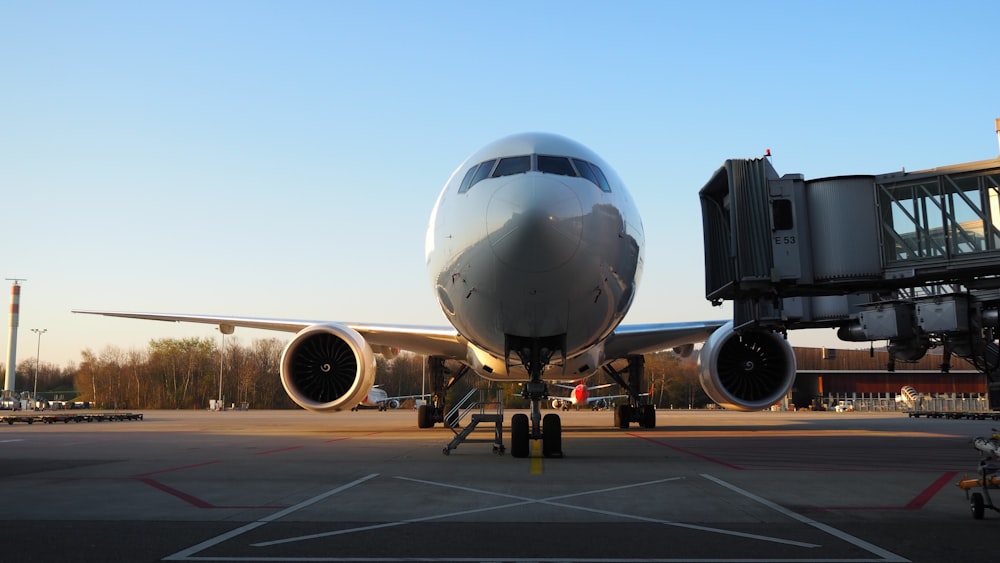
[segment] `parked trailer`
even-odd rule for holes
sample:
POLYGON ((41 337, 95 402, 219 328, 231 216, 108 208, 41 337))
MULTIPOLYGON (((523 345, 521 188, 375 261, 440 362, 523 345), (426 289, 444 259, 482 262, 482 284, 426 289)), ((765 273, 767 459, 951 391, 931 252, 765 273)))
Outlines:
POLYGON ((143 413, 117 412, 75 413, 64 412, 56 414, 25 413, 0 416, 0 421, 12 425, 16 422, 23 422, 29 424, 39 422, 47 424, 77 422, 130 421, 143 420, 143 413))

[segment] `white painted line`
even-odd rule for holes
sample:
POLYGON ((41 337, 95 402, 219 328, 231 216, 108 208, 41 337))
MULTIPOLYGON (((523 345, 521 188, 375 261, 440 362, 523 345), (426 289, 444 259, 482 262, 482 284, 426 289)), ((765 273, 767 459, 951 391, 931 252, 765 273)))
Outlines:
POLYGON ((779 505, 708 474, 702 474, 702 476, 728 489, 793 519, 818 529, 841 540, 856 546, 880 557, 879 561, 898 563, 909 563, 909 560, 842 531, 787 509, 779 505))
MULTIPOLYGON (((372 474, 306 500, 293 506, 181 551, 164 559, 168 561, 211 562, 274 562, 278 561, 324 563, 341 563, 351 561, 362 563, 376 563, 433 561, 443 563, 470 563, 484 561, 502 561, 512 563, 566 563, 569 559, 562 557, 552 558, 480 557, 337 557, 239 556, 193 556, 197 553, 286 516, 360 484, 379 475, 372 474)), ((510 494, 404 477, 395 477, 401 480, 481 494, 512 499, 516 501, 493 507, 473 509, 412 519, 253 544, 261 547, 422 522, 537 503, 636 520, 803 547, 819 547, 813 544, 656 519, 571 505, 554 501, 575 497, 675 481, 683 478, 671 478, 555 496, 542 499, 533 499, 510 494)), ((710 475, 701 476, 779 513, 874 554, 877 558, 855 558, 823 557, 790 559, 786 557, 772 558, 613 558, 571 559, 579 563, 672 563, 689 562, 712 563, 786 563, 791 560, 801 563, 909 563, 909 560, 836 529, 799 514, 710 475)))
POLYGON ((262 518, 231 531, 215 537, 164 558, 165 561, 225 560, 232 561, 232 558, 192 558, 191 555, 202 551, 276 520, 358 485, 377 476, 377 474, 371 474, 311 498, 271 515, 262 518))
POLYGON ((540 499, 534 499, 511 494, 419 479, 397 476, 397 479, 478 494, 513 499, 517 502, 397 521, 317 533, 252 544, 255 547, 265 547, 311 540, 353 533, 400 526, 415 523, 451 518, 457 516, 494 511, 532 504, 540 504, 599 514, 629 520, 634 520, 755 540, 806 548, 820 547, 815 544, 780 538, 697 525, 652 518, 555 502, 557 500, 595 494, 600 494, 632 488, 643 487, 683 479, 676 477, 599 489, 583 491, 540 499))

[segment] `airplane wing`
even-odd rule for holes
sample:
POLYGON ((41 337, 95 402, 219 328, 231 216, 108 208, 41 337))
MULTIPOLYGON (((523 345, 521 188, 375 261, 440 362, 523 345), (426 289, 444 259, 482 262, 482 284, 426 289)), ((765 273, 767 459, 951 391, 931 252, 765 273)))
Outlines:
MULTIPOLYGON (((615 385, 614 383, 607 383, 603 384, 594 386, 588 386, 587 389, 588 391, 600 389, 609 387, 615 385)), ((559 382, 555 383, 554 382, 554 386, 566 389, 572 390, 576 390, 576 385, 571 385, 559 382)))
MULTIPOLYGON (((361 334, 374 350, 397 348, 420 354, 460 360, 465 360, 467 356, 467 341, 452 327, 443 327, 365 323, 347 323, 319 320, 306 320, 168 313, 88 310, 73 310, 74 313, 171 322, 188 322, 214 325, 279 331, 295 333, 313 325, 336 324, 347 326, 361 334)), ((629 355, 645 354, 704 341, 715 330, 727 321, 708 321, 627 325, 619 326, 608 338, 605 345, 605 356, 610 359, 624 358, 629 355)))
MULTIPOLYGON (((588 397, 587 403, 588 405, 594 402, 605 400, 624 398, 628 398, 628 394, 620 394, 618 395, 612 395, 594 396, 588 397)), ((646 395, 645 393, 640 395, 646 395)))
POLYGON ((705 341, 709 335, 728 321, 707 321, 705 322, 691 322, 624 325, 618 327, 608 338, 605 344, 605 354, 607 358, 612 359, 623 358, 627 356, 650 353, 705 341))
POLYGON ((304 320, 227 316, 141 312, 82 310, 73 310, 72 313, 173 322, 187 322, 217 325, 224 327, 239 327, 296 333, 310 326, 325 324, 337 324, 347 326, 361 334, 373 349, 398 348, 424 355, 431 355, 454 359, 465 359, 467 355, 467 344, 454 328, 408 325, 397 325, 366 323, 346 323, 317 320, 304 320))
MULTIPOLYGON (((423 393, 421 394, 402 395, 394 396, 389 396, 377 402, 381 403, 394 400, 403 400, 412 399, 427 398, 432 395, 429 393, 423 393)), ((372 387, 377 388, 382 388, 377 384, 372 387)))

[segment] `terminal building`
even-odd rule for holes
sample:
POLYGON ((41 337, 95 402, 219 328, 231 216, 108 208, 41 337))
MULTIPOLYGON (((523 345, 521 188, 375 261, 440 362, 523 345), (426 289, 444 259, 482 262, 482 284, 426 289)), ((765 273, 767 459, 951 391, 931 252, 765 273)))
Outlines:
POLYGON ((794 348, 797 370, 789 405, 798 408, 828 408, 841 402, 851 401, 860 408, 871 405, 870 409, 906 410, 917 406, 906 402, 905 388, 909 388, 928 400, 934 400, 941 410, 987 410, 987 383, 985 374, 965 360, 957 359, 950 365, 943 364, 943 355, 938 350, 932 350, 919 360, 911 362, 895 362, 887 350, 794 348))
MULTIPOLYGON (((706 298, 714 302, 733 301, 735 329, 760 328, 781 331, 832 326, 843 341, 886 343, 884 373, 891 375, 899 362, 921 362, 931 349, 942 352, 925 376, 927 387, 957 385, 951 365, 961 358, 979 373, 992 409, 1000 408, 1000 158, 916 171, 897 171, 874 175, 852 175, 806 180, 804 174, 778 174, 767 158, 726 160, 700 191, 705 249, 706 298)), ((857 375, 857 388, 873 385, 875 374, 857 375)), ((822 386, 830 386, 834 378, 822 377, 822 386)), ((811 371, 799 364, 800 377, 811 371)), ((1000 118, 995 124, 1000 139, 1000 118)))

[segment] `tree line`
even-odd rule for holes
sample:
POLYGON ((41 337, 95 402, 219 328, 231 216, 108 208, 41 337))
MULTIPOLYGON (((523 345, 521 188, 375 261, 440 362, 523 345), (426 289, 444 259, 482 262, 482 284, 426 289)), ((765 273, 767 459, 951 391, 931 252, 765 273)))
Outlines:
MULTIPOLYGON (((81 352, 81 363, 63 367, 30 359, 18 363, 15 384, 16 391, 33 391, 37 385, 38 394, 50 400, 87 401, 101 409, 207 409, 211 400, 221 398, 226 406, 246 404, 251 409, 297 408, 284 391, 279 374, 281 353, 286 343, 276 338, 257 339, 245 345, 235 337, 225 339, 223 344, 214 338, 152 339, 145 349, 123 349, 110 345, 98 352, 88 349, 81 352)), ((669 351, 646 355, 646 375, 652 391, 648 400, 659 408, 701 408, 709 402, 697 380, 697 366, 693 358, 681 358, 669 351)), ((416 395, 430 390, 424 379, 424 356, 402 352, 390 360, 376 355, 377 367, 376 383, 391 396, 416 395)), ((488 384, 470 372, 452 388, 447 401, 455 401, 474 388, 489 388, 491 400, 499 391, 507 408, 526 408, 530 403, 520 397, 520 383, 488 384)), ((613 382, 606 374, 600 372, 586 381, 589 386, 613 382)), ((550 395, 566 396, 570 391, 550 386, 550 395)), ((458 372, 458 362, 447 362, 446 367, 454 374, 458 372)), ((619 394, 613 387, 594 394, 619 394)))

